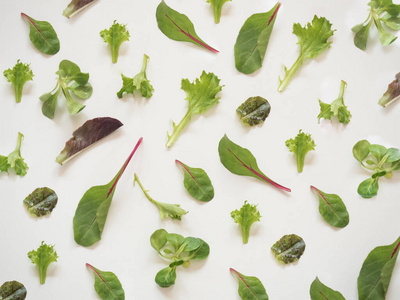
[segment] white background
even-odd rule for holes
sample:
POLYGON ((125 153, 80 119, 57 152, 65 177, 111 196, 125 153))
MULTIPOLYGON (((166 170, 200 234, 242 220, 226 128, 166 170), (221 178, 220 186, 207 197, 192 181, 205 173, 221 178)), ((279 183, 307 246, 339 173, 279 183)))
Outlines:
MULTIPOLYGON (((127 299, 239 299, 237 281, 229 272, 230 266, 247 276, 256 276, 263 282, 270 299, 309 299, 309 286, 317 275, 323 283, 341 292, 346 299, 357 299, 357 278, 363 262, 373 247, 394 243, 400 233, 400 212, 399 171, 389 180, 381 178, 378 197, 363 199, 357 193, 358 184, 370 176, 352 156, 352 147, 358 140, 365 139, 400 148, 400 102, 384 109, 376 103, 399 70, 399 40, 384 48, 378 42, 376 28, 372 28, 367 52, 354 47, 351 27, 365 20, 368 14, 366 1, 283 0, 270 41, 262 68, 251 75, 240 74, 234 67, 233 47, 240 28, 251 14, 269 11, 276 2, 268 0, 235 1, 225 4, 220 24, 214 24, 212 8, 205 0, 168 0, 167 4, 190 18, 201 38, 221 52, 215 54, 191 44, 169 40, 157 27, 155 13, 158 1, 119 0, 99 1, 69 20, 61 14, 69 1, 3 1, 0 11, 1 44, 0 71, 13 67, 18 59, 30 63, 36 77, 25 86, 21 104, 15 103, 12 86, 3 77, 0 81, 1 116, 0 121, 0 153, 6 155, 14 149, 19 131, 25 135, 21 152, 29 167, 27 175, 21 178, 12 172, 0 174, 0 282, 17 279, 27 287, 29 299, 99 299, 93 288, 94 277, 85 266, 86 261, 101 270, 114 272, 122 283, 127 299), (141 136, 145 139, 118 184, 101 241, 87 248, 77 245, 73 238, 72 220, 78 203, 85 191, 92 186, 106 184, 113 178, 141 136), (212 250, 206 261, 194 261, 189 269, 178 268, 175 286, 165 289, 158 287, 154 280, 156 273, 168 264, 150 247, 149 236, 160 227, 169 232, 203 238, 212 250), (63 96, 59 97, 55 119, 51 120, 42 115, 39 95, 54 89, 59 62, 64 59, 76 62, 83 72, 89 72, 94 91, 82 112, 74 116, 68 114, 63 96), (277 92, 278 77, 283 75, 283 63, 289 68, 298 56, 297 38, 292 33, 293 22, 299 22, 303 27, 315 14, 326 17, 336 30, 331 48, 316 59, 305 63, 282 94, 277 92), (179 121, 187 110, 186 95, 179 87, 183 77, 192 81, 204 71, 216 73, 223 85, 220 103, 203 115, 194 117, 171 150, 165 148, 167 130, 172 131, 171 120, 179 121), (87 120, 102 116, 111 116, 123 122, 124 126, 63 166, 58 165, 54 160, 74 131, 87 120), (257 159, 260 169, 277 182, 292 189, 291 193, 282 192, 254 178, 233 175, 220 164, 217 148, 219 141, 225 133, 236 143, 249 149, 257 159), (340 195, 350 213, 350 224, 344 229, 331 228, 319 214, 317 197, 310 190, 309 185, 314 185, 323 191, 340 195), (193 200, 183 187, 183 174, 174 159, 207 171, 215 188, 215 197, 209 204, 193 200), (55 56, 46 56, 36 50, 29 39, 29 26, 21 16, 21 11, 38 20, 48 20, 55 28, 61 43, 61 50, 55 56), (121 73, 131 77, 140 71, 144 52, 150 57, 147 74, 155 90, 154 95, 149 101, 137 95, 118 99, 115 94, 121 87, 121 73), (252 128, 242 125, 234 111, 246 98, 258 95, 265 97, 272 106, 270 115, 263 125, 252 128), (60 199, 51 215, 40 219, 32 218, 23 206, 23 199, 36 188, 45 186, 55 189, 60 199), (299 262, 286 266, 278 264, 269 249, 284 234, 297 233, 305 240, 306 250, 299 262), (329 103, 338 97, 341 79, 346 80, 345 102, 353 116, 347 126, 327 121, 316 122, 319 111, 318 98, 329 103), (230 211, 240 208, 245 200, 257 204, 263 218, 252 226, 249 244, 243 246, 240 229, 230 216, 230 211), (42 241, 54 245, 60 260, 50 265, 45 285, 40 286, 37 268, 28 259, 27 252, 38 247, 42 241), (114 20, 126 24, 132 38, 121 46, 118 63, 112 65, 110 51, 99 35, 100 31, 111 26, 114 20), (294 155, 285 147, 285 140, 295 137, 300 129, 313 135, 317 148, 307 155, 303 174, 297 173, 294 155), (135 171, 152 196, 159 201, 177 203, 190 212, 180 221, 160 220, 157 208, 146 199, 139 187, 132 184, 135 171)), ((386 299, 400 299, 400 263, 397 263, 386 299)))

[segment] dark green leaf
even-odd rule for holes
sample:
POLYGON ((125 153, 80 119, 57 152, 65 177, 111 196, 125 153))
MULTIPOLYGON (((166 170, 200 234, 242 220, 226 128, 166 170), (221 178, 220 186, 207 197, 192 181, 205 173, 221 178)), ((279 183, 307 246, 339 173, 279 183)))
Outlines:
POLYGON ((168 234, 166 230, 164 229, 161 229, 157 230, 151 235, 150 240, 151 245, 156 251, 160 251, 165 245, 167 242, 167 238, 166 238, 168 234))
POLYGON ((363 263, 358 279, 358 290, 359 300, 384 300, 389 286, 393 270, 399 253, 400 241, 400 237, 391 245, 377 247, 371 251, 363 263))
POLYGON ((213 199, 214 195, 214 188, 212 184, 210 179, 207 174, 203 169, 199 168, 192 168, 188 166, 177 160, 174 161, 179 164, 184 172, 184 186, 191 196, 200 201, 207 202, 213 199))
POLYGON ((237 38, 234 49, 235 59, 235 65, 237 70, 245 74, 250 74, 262 67, 262 65, 276 18, 279 9, 281 5, 279 1, 269 12, 254 14, 247 19, 241 29, 237 38))
POLYGON ((168 242, 175 250, 176 251, 179 249, 184 242, 185 240, 183 236, 178 234, 172 233, 168 233, 166 236, 166 238, 168 242))
POLYGON ((188 252, 188 257, 190 257, 190 259, 197 260, 202 260, 208 257, 210 250, 209 245, 204 241, 200 239, 199 239, 201 242, 200 246, 194 250, 188 252))
POLYGON ((325 285, 316 277, 316 278, 313 282, 310 287, 310 294, 311 300, 345 300, 345 299, 341 293, 337 291, 335 291, 325 285))
POLYGON ((367 157, 370 152, 370 143, 366 140, 361 140, 355 144, 352 151, 353 151, 353 154, 354 158, 360 162, 361 162, 367 157))
POLYGON ((360 183, 360 184, 358 187, 357 192, 364 198, 370 198, 377 195, 378 189, 379 189, 378 178, 372 179, 374 178, 369 178, 360 183))
POLYGON ((300 237, 294 234, 285 235, 271 247, 272 252, 279 262, 286 264, 292 263, 293 262, 299 260, 305 249, 305 244, 304 240, 300 237))
POLYGON ((78 205, 73 219, 74 239, 79 244, 86 247, 91 245, 100 240, 104 228, 108 213, 115 190, 117 184, 125 169, 142 141, 142 138, 140 138, 134 149, 117 174, 108 184, 100 186, 91 187, 83 196, 78 205))
POLYGON ((37 188, 29 195, 23 201, 31 215, 39 217, 50 214, 55 207, 57 203, 58 198, 56 193, 50 188, 45 187, 43 188, 37 188))
POLYGON ((94 267, 87 263, 86 266, 91 269, 91 270, 95 276, 95 280, 94 287, 97 293, 102 300, 124 300, 125 296, 124 291, 120 282, 118 278, 114 273, 100 270, 94 267))
POLYGON ((38 21, 34 19, 23 13, 21 13, 21 16, 27 19, 30 27, 30 39, 36 48, 40 51, 46 54, 53 55, 57 53, 60 48, 60 43, 56 33, 51 24, 45 21, 38 21))
POLYGON ((199 45, 215 53, 219 52, 205 43, 196 33, 193 24, 187 16, 176 11, 171 8, 163 1, 157 6, 156 17, 159 29, 169 38, 173 40, 189 42, 194 44, 199 45))
POLYGON ((334 194, 328 194, 323 192, 315 187, 311 186, 311 189, 316 192, 319 199, 319 209, 320 213, 326 221, 331 225, 337 227, 342 228, 348 225, 349 221, 349 215, 347 211, 346 207, 342 200, 338 195, 334 194))
POLYGON ((263 285, 259 279, 255 277, 250 276, 246 276, 242 274, 231 268, 230 271, 237 277, 239 284, 238 293, 242 300, 267 300, 269 299, 265 289, 263 285))
POLYGON ((229 140, 226 134, 220 141, 218 149, 221 163, 232 173, 237 175, 250 176, 258 179, 263 180, 271 184, 276 187, 284 190, 290 192, 290 189, 282 186, 273 181, 264 174, 259 169, 255 158, 249 150, 245 148, 243 148, 229 140))
POLYGON ((171 268, 170 266, 167 267, 163 269, 158 272, 155 278, 155 282, 161 287, 168 287, 174 284, 176 279, 176 267, 171 268))
POLYGON ((236 109, 243 123, 249 124, 251 126, 263 123, 270 113, 271 107, 268 101, 260 96, 250 97, 236 109))
POLYGON ((0 300, 24 300, 26 297, 27 293, 26 289, 23 284, 22 284, 17 281, 7 281, 0 286, 0 300))

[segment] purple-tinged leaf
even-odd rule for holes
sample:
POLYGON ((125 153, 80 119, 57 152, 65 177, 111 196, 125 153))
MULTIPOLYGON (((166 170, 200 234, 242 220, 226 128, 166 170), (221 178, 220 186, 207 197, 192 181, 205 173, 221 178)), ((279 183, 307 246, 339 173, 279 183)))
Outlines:
POLYGON ((95 282, 94 286, 95 290, 101 299, 106 300, 125 300, 125 294, 122 286, 117 276, 112 272, 102 271, 98 269, 87 263, 86 262, 86 266, 92 271, 95 276, 95 282))
POLYGON ((378 103, 380 105, 384 107, 399 99, 400 97, 400 72, 398 73, 397 73, 394 80, 388 85, 388 89, 380 99, 378 103))
POLYGON ((71 17, 86 7, 90 4, 91 4, 96 0, 72 0, 65 10, 63 11, 63 15, 66 17, 70 18, 71 17))

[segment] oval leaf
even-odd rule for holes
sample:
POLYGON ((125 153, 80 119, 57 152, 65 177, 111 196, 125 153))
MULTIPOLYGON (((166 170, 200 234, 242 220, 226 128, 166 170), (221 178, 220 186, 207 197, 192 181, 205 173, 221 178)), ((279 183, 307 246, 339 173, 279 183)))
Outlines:
POLYGON ((164 247, 167 242, 167 238, 166 237, 168 233, 167 232, 165 229, 161 229, 157 230, 151 235, 150 240, 151 246, 157 251, 159 251, 164 247))
POLYGON ((57 157, 56 160, 61 165, 76 155, 81 151, 91 145, 110 134, 123 125, 119 120, 113 118, 107 117, 102 117, 100 118, 96 118, 87 121, 80 127, 73 132, 73 137, 67 141, 64 148, 57 157))
POLYGON ((34 190, 31 194, 26 197, 23 201, 26 207, 32 216, 40 217, 45 215, 50 214, 55 207, 57 203, 58 197, 56 193, 50 188, 45 187, 43 188, 38 188, 34 190))
POLYGON ((173 40, 189 42, 194 44, 199 45, 215 53, 219 52, 205 43, 196 33, 193 24, 187 16, 178 12, 167 6, 163 0, 158 6, 156 12, 156 17, 159 29, 169 38, 173 40))
POLYGON ((379 188, 378 179, 380 178, 369 178, 360 183, 357 190, 358 194, 362 196, 364 198, 371 198, 377 195, 377 193, 379 188))
POLYGON ((299 260, 305 249, 305 244, 304 240, 300 237, 294 234, 285 235, 271 247, 273 253, 279 262, 287 264, 299 260))
POLYGON ((199 168, 192 168, 184 164, 178 160, 174 161, 181 166, 184 173, 184 186, 191 196, 200 201, 207 202, 213 199, 214 195, 214 188, 212 184, 210 179, 207 174, 203 169, 199 168))
POLYGON ((311 300, 325 300, 329 299, 336 300, 345 300, 345 299, 341 293, 337 291, 335 291, 325 285, 316 277, 316 278, 313 282, 310 287, 310 294, 311 300))
POLYGON ((290 192, 290 189, 280 185, 269 178, 259 169, 255 158, 249 150, 241 147, 230 140, 225 133, 223 138, 220 140, 218 149, 221 163, 232 173, 237 175, 250 176, 267 182, 280 189, 290 192))
POLYGON ((325 220, 327 222, 331 225, 337 227, 342 228, 348 225, 349 221, 349 215, 347 211, 346 207, 342 200, 338 195, 334 194, 328 194, 323 192, 315 187, 311 186, 311 189, 317 193, 319 200, 319 209, 320 213, 325 220))
POLYGON ((237 70, 245 74, 250 74, 262 67, 262 65, 276 18, 279 9, 281 5, 279 1, 271 10, 265 13, 254 14, 247 19, 241 29, 238 36, 234 47, 235 65, 237 70))
POLYGON ((239 284, 238 293, 242 300, 268 300, 268 296, 264 287, 260 280, 258 278, 250 276, 246 276, 242 274, 231 268, 230 271, 238 278, 239 284))
POLYGON ((27 293, 26 289, 23 284, 22 284, 17 281, 7 281, 0 286, 0 299, 9 300, 24 300, 26 297, 27 293))
POLYGON ((235 110, 239 113, 240 118, 242 122, 247 124, 251 126, 263 123, 270 113, 271 107, 268 101, 260 96, 250 97, 235 110))
POLYGON ((370 152, 369 147, 370 147, 370 143, 366 140, 361 140, 355 144, 352 151, 353 151, 353 154, 354 158, 360 162, 361 162, 367 157, 370 152))
POLYGON ((102 300, 124 300, 125 296, 124 291, 120 282, 117 276, 113 273, 99 270, 87 263, 86 266, 92 270, 95 277, 95 282, 94 287, 97 293, 102 300))
POLYGON ((156 274, 155 281, 160 287, 168 287, 174 284, 176 279, 176 267, 171 268, 169 266, 161 270, 156 274))
POLYGON ((60 49, 60 43, 56 33, 51 24, 45 21, 38 21, 34 19, 23 13, 21 13, 21 16, 27 19, 30 27, 30 39, 36 48, 40 51, 46 54, 53 55, 57 53, 60 49))
POLYGON ((400 237, 391 245, 377 247, 371 251, 363 263, 358 279, 358 290, 359 300, 384 300, 388 289, 394 267, 399 253, 400 241, 400 237))

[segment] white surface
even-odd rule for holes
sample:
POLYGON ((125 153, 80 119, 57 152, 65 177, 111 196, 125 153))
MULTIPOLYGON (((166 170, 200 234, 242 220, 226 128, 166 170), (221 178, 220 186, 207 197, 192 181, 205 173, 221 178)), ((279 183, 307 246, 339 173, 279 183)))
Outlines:
MULTIPOLYGON (((400 175, 395 173, 391 180, 381 179, 378 197, 363 199, 356 192, 358 184, 370 176, 352 156, 352 146, 363 138, 400 148, 400 102, 384 109, 376 104, 399 69, 399 40, 384 49, 378 42, 375 27, 366 52, 354 47, 351 27, 365 19, 368 15, 366 1, 283 0, 262 68, 251 75, 240 74, 234 67, 233 47, 240 28, 251 14, 270 10, 276 1, 232 1, 224 6, 220 25, 214 24, 212 9, 204 0, 168 0, 167 4, 190 18, 201 38, 221 52, 217 55, 191 44, 173 41, 164 36, 157 27, 155 11, 159 1, 100 0, 69 20, 61 15, 69 1, 4 1, 0 11, 1 42, 0 71, 13 67, 17 60, 30 63, 35 76, 33 81, 26 84, 21 104, 15 104, 12 87, 3 77, 0 81, 1 112, 0 127, 0 153, 6 155, 14 149, 18 131, 25 134, 21 152, 30 168, 26 177, 0 174, 1 227, 0 234, 0 282, 17 279, 27 287, 28 299, 41 300, 99 299, 93 288, 94 277, 85 266, 86 261, 99 269, 113 272, 119 277, 128 299, 239 299, 237 281, 229 272, 230 266, 246 275, 256 276, 263 282, 270 299, 309 299, 309 286, 317 275, 323 283, 340 292, 348 299, 357 299, 357 278, 364 259, 374 247, 393 243, 399 235, 400 221, 400 175), (118 184, 101 241, 88 249, 77 245, 73 238, 72 219, 78 203, 85 191, 92 186, 108 183, 118 171, 140 136, 145 139, 118 184), (168 289, 159 288, 154 281, 155 274, 167 265, 150 246, 149 237, 158 228, 183 235, 203 238, 212 248, 207 260, 193 263, 188 269, 178 268, 176 284, 168 289), (89 72, 94 91, 82 112, 74 116, 68 114, 63 97, 59 98, 55 120, 42 116, 40 95, 54 89, 59 61, 68 59, 78 64, 83 72, 89 72), (171 120, 178 122, 186 111, 185 93, 180 88, 181 78, 195 80, 203 70, 216 73, 223 85, 220 103, 203 116, 194 117, 170 151, 165 148, 166 132, 172 130, 171 120), (291 33, 294 21, 304 26, 315 14, 326 17, 336 30, 331 48, 315 60, 306 62, 283 93, 277 93, 278 76, 283 76, 283 64, 290 67, 298 55, 297 37, 291 33), (101 116, 116 117, 125 125, 62 167, 53 161, 74 131, 87 120, 101 116), (233 175, 220 164, 217 148, 219 141, 225 133, 236 143, 252 151, 261 169, 274 180, 292 189, 292 193, 281 192, 269 185, 252 178, 233 175), (319 214, 317 197, 308 189, 311 184, 326 192, 340 194, 350 214, 350 224, 344 229, 335 229, 328 225, 319 214), (182 171, 174 164, 175 159, 207 171, 215 188, 215 197, 210 203, 200 203, 190 197, 184 188, 182 171), (20 16, 21 11, 38 20, 48 20, 57 31, 61 44, 61 51, 53 56, 44 56, 29 41, 29 26, 20 16), (150 100, 130 95, 118 100, 115 94, 121 87, 121 73, 131 77, 140 70, 144 52, 150 57, 147 74, 156 91, 150 100), (256 94, 268 98, 272 107, 271 114, 262 126, 251 128, 243 126, 234 111, 245 99, 256 94), (41 219, 31 218, 21 201, 36 188, 47 186, 57 191, 60 200, 51 215, 41 219), (306 250, 298 263, 286 266, 279 265, 269 248, 285 234, 296 233, 306 241, 306 250), (316 122, 319 111, 318 98, 328 103, 337 98, 341 79, 346 80, 345 102, 353 116, 347 126, 326 121, 316 122), (285 146, 285 140, 295 136, 300 128, 312 135, 318 147, 307 155, 304 172, 298 175, 294 157, 285 146), (241 207, 245 200, 257 204, 263 219, 252 227, 249 243, 243 246, 239 226, 230 218, 230 212, 241 207), (118 63, 113 65, 108 47, 99 36, 100 31, 111 26, 113 20, 127 24, 132 39, 121 47, 118 63), (49 267, 46 284, 41 286, 36 268, 27 257, 27 252, 38 247, 42 240, 55 246, 60 259, 49 267), (156 200, 179 204, 190 212, 180 221, 160 220, 157 208, 146 199, 138 186, 132 187, 134 171, 156 200)), ((400 263, 397 263, 386 299, 397 300, 400 294, 400 263)))

